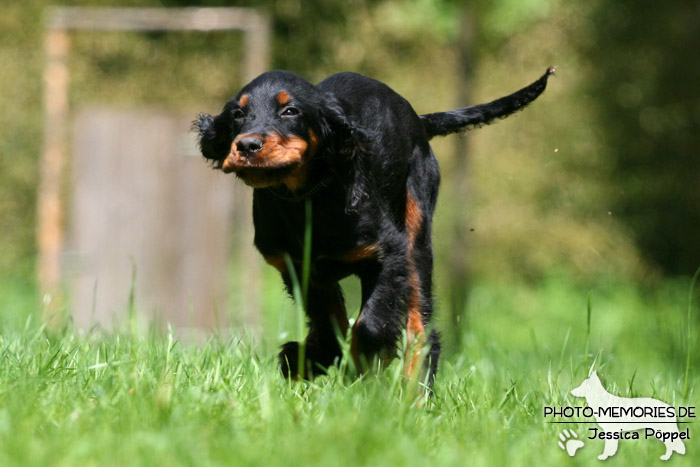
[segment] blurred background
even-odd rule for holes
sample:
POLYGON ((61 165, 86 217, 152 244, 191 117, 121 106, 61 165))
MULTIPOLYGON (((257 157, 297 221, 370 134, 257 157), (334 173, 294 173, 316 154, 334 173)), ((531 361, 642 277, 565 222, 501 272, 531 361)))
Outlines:
MULTIPOLYGON (((450 351, 458 350, 486 325, 499 327, 512 346, 558 336, 585 323, 586 296, 591 292, 601 339, 634 344, 641 335, 625 328, 640 318, 656 324, 646 331, 650 341, 665 333, 677 346, 659 355, 681 355, 685 344, 679 341, 678 321, 663 317, 686 308, 690 278, 700 265, 700 3, 690 0, 596 0, 585 2, 558 0, 459 1, 455 0, 396 0, 120 1, 61 1, 60 6, 115 6, 160 7, 223 6, 252 7, 271 18, 270 68, 290 70, 314 82, 344 69, 362 73, 387 83, 411 102, 419 114, 491 101, 533 82, 552 64, 558 68, 545 93, 526 110, 510 118, 464 135, 435 140, 433 146, 442 167, 443 181, 435 223, 436 276, 438 315, 450 351)), ((172 114, 188 120, 202 110, 214 114, 242 85, 243 40, 237 32, 109 32, 71 31, 69 86, 70 129, 85 123, 84 109, 108 109, 113 112, 147 109, 146 115, 172 114)), ((6 0, 0 3, 0 277, 0 325, 11 327, 43 312, 37 282, 36 209, 44 126, 43 83, 46 8, 60 4, 46 0, 6 0)), ((234 244, 226 271, 227 296, 217 309, 221 316, 202 325, 211 327, 221 322, 271 335, 275 346, 291 328, 292 307, 274 270, 235 245, 253 244, 242 219, 224 241, 234 244)), ((68 225, 74 204, 76 171, 71 165, 64 189, 68 225)), ((346 281, 351 311, 357 312, 357 282, 346 281)), ((139 301, 128 300, 132 270, 123 276, 125 306, 139 307, 139 301)), ((193 255, 207 238, 181 247, 193 255)), ((72 162, 79 132, 70 131, 72 162)), ((194 288, 206 278, 187 279, 194 288)), ((167 304, 160 304, 163 317, 167 320, 167 304)), ((239 209, 250 210, 247 198, 239 209)), ((211 172, 212 184, 222 177, 211 172)), ((229 176, 224 183, 239 185, 229 176)))

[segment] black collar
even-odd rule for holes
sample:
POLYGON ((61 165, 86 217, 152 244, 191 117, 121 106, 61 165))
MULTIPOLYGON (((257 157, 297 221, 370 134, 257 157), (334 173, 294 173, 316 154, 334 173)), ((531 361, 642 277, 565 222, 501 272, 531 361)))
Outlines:
POLYGON ((281 199, 292 202, 299 202, 308 199, 317 192, 321 189, 330 185, 333 180, 333 176, 328 176, 315 185, 309 189, 305 191, 299 192, 291 192, 290 191, 291 195, 287 195, 279 192, 275 187, 269 187, 268 189, 272 194, 281 199))

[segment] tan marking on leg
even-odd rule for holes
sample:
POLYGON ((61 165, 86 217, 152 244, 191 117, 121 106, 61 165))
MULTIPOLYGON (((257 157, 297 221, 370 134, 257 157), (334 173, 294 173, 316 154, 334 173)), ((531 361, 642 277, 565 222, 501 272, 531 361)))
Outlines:
POLYGON ((410 191, 407 192, 405 219, 405 224, 408 236, 409 252, 413 249, 414 243, 422 222, 422 214, 420 208, 415 199, 410 191))
POLYGON ((405 224, 407 232, 407 248, 408 280, 409 290, 407 298, 407 322, 406 326, 407 336, 407 345, 404 363, 404 375, 410 378, 414 376, 415 371, 419 367, 423 348, 425 331, 422 319, 421 308, 420 281, 413 254, 415 241, 422 223, 422 214, 420 208, 412 194, 408 190, 406 202, 405 224))
POLYGON ((407 345, 404 366, 404 374, 409 378, 414 376, 414 372, 420 365, 420 360, 422 356, 425 332, 422 320, 422 315, 420 311, 420 294, 418 285, 413 278, 409 278, 409 285, 410 289, 408 298, 407 335, 407 345))
POLYGON ((277 254, 263 255, 266 262, 277 269, 280 273, 285 274, 288 272, 287 267, 285 259, 284 254, 278 253, 277 254))
POLYGON ((374 244, 370 244, 356 247, 341 255, 333 258, 340 261, 350 263, 359 261, 363 260, 372 259, 376 258, 378 254, 380 249, 378 245, 374 244))

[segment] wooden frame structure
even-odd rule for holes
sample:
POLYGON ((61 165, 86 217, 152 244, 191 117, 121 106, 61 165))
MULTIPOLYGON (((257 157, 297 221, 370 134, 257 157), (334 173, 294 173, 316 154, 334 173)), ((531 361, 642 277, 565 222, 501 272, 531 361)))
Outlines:
POLYGON ((266 16, 252 9, 240 8, 117 8, 60 7, 50 9, 46 18, 47 33, 44 44, 46 56, 44 75, 44 109, 45 115, 44 146, 40 161, 40 176, 37 201, 37 218, 38 268, 39 284, 46 304, 59 286, 61 279, 61 259, 64 242, 64 209, 62 200, 63 170, 67 159, 68 105, 69 76, 67 62, 70 47, 69 30, 131 31, 241 31, 244 35, 244 56, 243 79, 248 81, 266 70, 269 60, 270 24, 266 16))

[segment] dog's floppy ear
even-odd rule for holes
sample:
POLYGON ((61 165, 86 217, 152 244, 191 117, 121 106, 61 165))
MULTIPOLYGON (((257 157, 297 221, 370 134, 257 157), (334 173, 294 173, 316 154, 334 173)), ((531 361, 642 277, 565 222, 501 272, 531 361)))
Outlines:
POLYGON ((229 154, 232 141, 231 127, 225 113, 219 115, 214 117, 206 113, 200 113, 193 122, 192 129, 197 131, 200 151, 205 158, 214 162, 215 168, 220 168, 223 161, 229 154))
POLYGON ((362 198, 367 196, 368 181, 365 166, 367 158, 362 156, 370 152, 369 144, 372 139, 369 131, 357 125, 348 118, 346 113, 338 100, 330 94, 325 94, 321 108, 319 121, 322 139, 326 152, 330 153, 332 159, 331 164, 348 188, 350 209, 354 209, 362 198))
POLYGON ((370 141, 370 136, 366 130, 358 126, 349 120, 345 111, 338 100, 333 95, 325 94, 323 100, 321 107, 320 123, 322 140, 335 152, 349 157, 353 157, 366 150, 368 141, 370 141))

